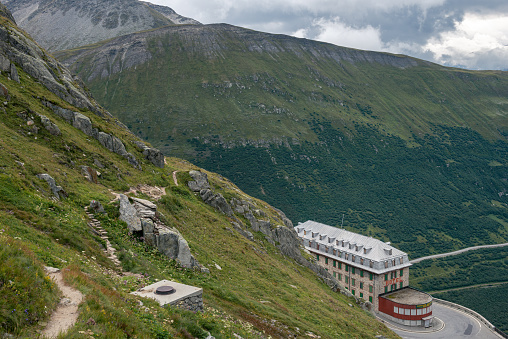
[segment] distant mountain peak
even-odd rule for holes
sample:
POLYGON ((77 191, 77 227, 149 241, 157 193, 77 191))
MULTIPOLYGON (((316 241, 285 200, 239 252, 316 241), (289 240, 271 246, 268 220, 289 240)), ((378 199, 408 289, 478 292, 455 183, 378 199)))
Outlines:
POLYGON ((80 1, 70 0, 5 0, 5 4, 12 14, 19 26, 28 32, 43 47, 52 51, 70 49, 131 33, 176 24, 201 24, 195 20, 181 16, 170 8, 136 0, 84 0, 80 1))

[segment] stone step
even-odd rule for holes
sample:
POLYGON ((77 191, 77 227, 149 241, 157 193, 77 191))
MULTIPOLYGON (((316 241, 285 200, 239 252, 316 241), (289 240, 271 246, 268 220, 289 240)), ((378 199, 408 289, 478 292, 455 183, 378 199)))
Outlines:
POLYGON ((104 240, 109 239, 109 237, 105 236, 100 236, 100 238, 104 240))

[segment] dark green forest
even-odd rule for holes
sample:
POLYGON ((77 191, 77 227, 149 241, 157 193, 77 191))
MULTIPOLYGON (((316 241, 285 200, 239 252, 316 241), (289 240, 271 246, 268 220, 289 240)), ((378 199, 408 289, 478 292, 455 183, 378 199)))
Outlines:
POLYGON ((309 124, 320 139, 315 143, 307 142, 266 148, 249 146, 223 148, 219 143, 202 144, 197 138, 188 141, 197 149, 197 155, 193 161, 204 168, 221 173, 236 183, 249 194, 264 199, 284 211, 295 222, 313 220, 333 225, 340 225, 344 213, 344 227, 363 234, 376 236, 393 243, 414 258, 434 253, 440 253, 479 244, 500 242, 508 239, 508 215, 506 190, 508 149, 504 141, 488 141, 475 131, 466 128, 435 126, 435 134, 420 137, 414 134, 411 148, 402 138, 381 134, 373 126, 355 125, 355 131, 343 132, 330 122, 315 113, 309 124))

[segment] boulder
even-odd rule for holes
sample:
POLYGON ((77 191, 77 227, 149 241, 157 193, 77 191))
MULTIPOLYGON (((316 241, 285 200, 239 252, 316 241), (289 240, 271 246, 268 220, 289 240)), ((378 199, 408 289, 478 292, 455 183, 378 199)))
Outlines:
POLYGON ((0 55, 0 71, 7 72, 11 71, 10 70, 10 61, 5 55, 1 54, 0 55))
POLYGON ((272 229, 270 221, 260 220, 258 220, 259 228, 260 231, 267 236, 270 237, 272 236, 272 229))
POLYGON ((154 232, 155 230, 155 225, 153 221, 151 219, 147 218, 141 218, 141 224, 143 231, 143 235, 144 241, 147 245, 151 246, 155 246, 155 241, 156 243, 155 236, 154 232))
POLYGON ((119 195, 120 205, 120 219, 127 223, 129 231, 132 233, 136 231, 142 231, 141 222, 140 218, 138 217, 136 209, 131 205, 127 196, 121 194, 119 195))
POLYGON ((20 83, 20 79, 18 74, 16 66, 12 63, 11 62, 10 69, 10 76, 12 80, 17 82, 20 83))
POLYGON ((58 199, 65 198, 68 196, 64 189, 60 186, 56 185, 56 183, 54 179, 48 174, 38 174, 37 176, 38 178, 46 181, 50 187, 51 190, 54 196, 58 199))
POLYGON ((136 198, 132 198, 133 202, 133 204, 136 210, 139 217, 142 218, 155 218, 157 206, 153 203, 147 200, 143 199, 136 198))
POLYGON ((56 124, 52 123, 50 119, 43 115, 39 115, 41 122, 46 129, 51 135, 56 136, 60 135, 62 133, 61 132, 56 124))
POLYGON ((211 198, 206 201, 209 204, 216 209, 225 214, 229 216, 233 216, 233 211, 231 207, 227 202, 225 198, 219 193, 217 193, 211 198))
POLYGON ((156 237, 156 246, 159 251, 171 259, 176 259, 178 255, 179 251, 179 234, 163 227, 162 229, 159 229, 159 233, 156 237))
POLYGON ((194 181, 190 181, 189 180, 188 185, 191 190, 195 192, 199 192, 205 189, 210 189, 210 186, 208 181, 207 174, 199 171, 196 171, 192 170, 189 172, 190 176, 194 179, 194 181))
POLYGON ((87 135, 92 137, 96 139, 98 135, 98 131, 95 127, 94 129, 91 120, 86 116, 78 112, 74 112, 73 111, 74 115, 72 123, 73 127, 74 127, 80 130, 87 135))
POLYGON ((102 205, 99 201, 93 200, 90 203, 89 207, 89 211, 90 211, 93 213, 105 213, 104 207, 102 205))
POLYGON ((165 164, 164 159, 164 154, 159 150, 155 148, 152 148, 146 147, 143 152, 143 156, 153 164, 158 167, 160 168, 164 168, 165 164))
POLYGON ((245 218, 250 222, 252 229, 256 232, 260 230, 258 221, 251 212, 248 212, 244 214, 245 218))

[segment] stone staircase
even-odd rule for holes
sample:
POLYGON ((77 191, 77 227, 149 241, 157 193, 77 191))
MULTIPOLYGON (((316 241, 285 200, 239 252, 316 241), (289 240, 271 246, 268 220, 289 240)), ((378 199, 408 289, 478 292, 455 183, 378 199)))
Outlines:
POLYGON ((107 235, 109 233, 104 229, 102 227, 100 221, 95 218, 93 213, 89 212, 89 206, 84 207, 85 212, 88 217, 89 221, 88 220, 88 225, 93 233, 97 235, 106 242, 106 250, 104 251, 109 259, 112 261, 115 266, 121 268, 121 263, 116 254, 116 250, 111 244, 107 235))

